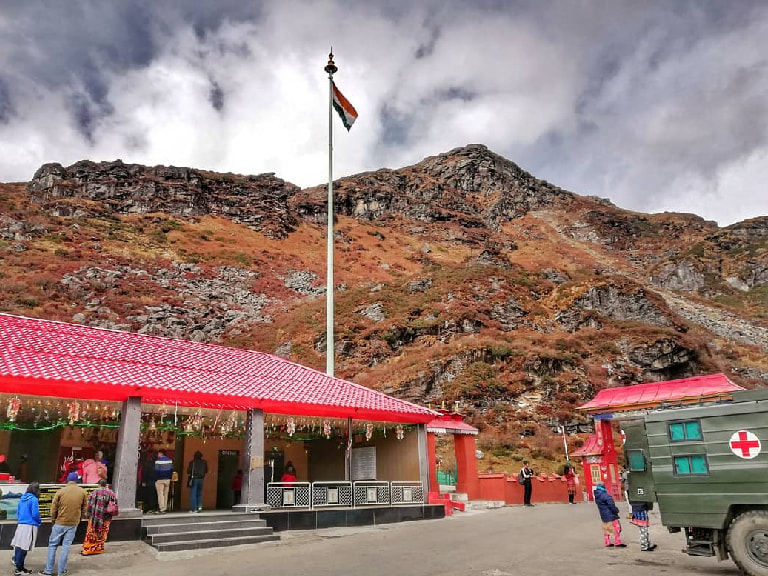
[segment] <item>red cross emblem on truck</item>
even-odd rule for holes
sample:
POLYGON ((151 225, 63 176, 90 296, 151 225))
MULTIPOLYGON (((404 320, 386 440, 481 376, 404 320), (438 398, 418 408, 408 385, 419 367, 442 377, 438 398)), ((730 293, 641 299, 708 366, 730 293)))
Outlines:
POLYGON ((740 430, 732 435, 730 439, 729 444, 731 451, 737 456, 744 459, 753 459, 761 452, 761 443, 758 437, 751 432, 744 430, 740 430))

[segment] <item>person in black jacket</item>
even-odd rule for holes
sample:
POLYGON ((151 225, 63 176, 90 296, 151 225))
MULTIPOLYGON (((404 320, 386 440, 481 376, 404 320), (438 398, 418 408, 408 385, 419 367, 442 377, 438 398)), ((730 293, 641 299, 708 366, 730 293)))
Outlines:
POLYGON ((599 511, 603 526, 604 543, 606 547, 615 547, 611 540, 611 535, 614 535, 615 546, 624 548, 627 545, 621 542, 621 525, 619 519, 619 511, 613 499, 607 491, 603 482, 599 482, 594 491, 594 499, 599 511))
POLYGON ((532 489, 532 479, 536 473, 529 467, 529 461, 523 461, 524 465, 520 472, 519 477, 522 481, 524 489, 524 506, 531 507, 535 506, 531 503, 532 489))
POLYGON ((203 459, 201 451, 196 451, 194 455, 193 460, 189 462, 187 471, 188 477, 188 484, 190 488, 190 512, 202 512, 203 508, 202 503, 202 492, 205 475, 207 474, 208 470, 207 462, 203 459))

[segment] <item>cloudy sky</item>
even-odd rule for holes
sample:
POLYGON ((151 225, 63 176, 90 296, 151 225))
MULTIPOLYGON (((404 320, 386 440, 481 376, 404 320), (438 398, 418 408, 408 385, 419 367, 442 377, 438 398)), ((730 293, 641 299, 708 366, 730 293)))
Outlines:
POLYGON ((768 212, 768 3, 756 0, 554 0, 549 2, 514 0, 257 1, 239 0, 1 0, 0 5, 0 181, 28 180, 42 162, 70 163, 84 159, 179 165, 243 173, 270 172, 304 187, 327 180, 327 78, 323 70, 330 44, 336 55, 338 86, 358 109, 359 119, 349 134, 335 122, 335 177, 383 167, 400 167, 468 143, 482 143, 536 175, 574 192, 608 197, 621 207, 645 212, 690 211, 725 225, 768 212))

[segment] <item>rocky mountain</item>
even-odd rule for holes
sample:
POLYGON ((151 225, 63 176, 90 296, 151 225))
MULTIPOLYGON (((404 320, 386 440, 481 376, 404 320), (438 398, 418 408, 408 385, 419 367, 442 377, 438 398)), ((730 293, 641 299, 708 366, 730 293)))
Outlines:
MULTIPOLYGON (((538 179, 481 145, 470 145, 397 170, 382 169, 336 181, 337 375, 422 404, 460 401, 487 438, 499 443, 538 422, 577 421, 573 408, 601 388, 722 371, 744 387, 765 386, 768 369, 768 218, 758 218, 723 228, 690 214, 641 214, 620 209, 604 199, 580 196, 538 179)), ((4 312, 259 349, 322 369, 325 364, 325 186, 303 190, 270 174, 245 176, 171 167, 83 161, 70 166, 44 164, 27 184, 0 184, 0 309, 4 312)))

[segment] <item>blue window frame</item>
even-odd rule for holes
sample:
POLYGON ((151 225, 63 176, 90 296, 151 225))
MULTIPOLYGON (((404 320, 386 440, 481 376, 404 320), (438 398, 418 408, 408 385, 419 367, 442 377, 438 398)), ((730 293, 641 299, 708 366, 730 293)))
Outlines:
POLYGON ((668 424, 668 435, 671 442, 696 441, 701 441, 703 438, 701 427, 699 420, 691 420, 693 421, 676 422, 668 424))
POLYGON ((688 455, 674 456, 673 460, 674 470, 674 474, 677 476, 709 475, 708 464, 706 455, 700 454, 688 455))

